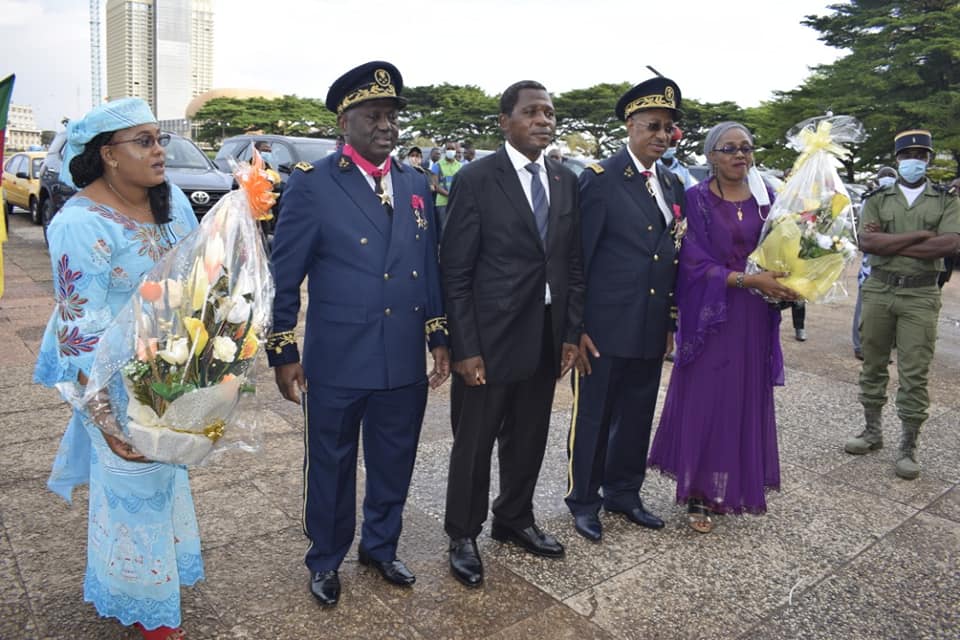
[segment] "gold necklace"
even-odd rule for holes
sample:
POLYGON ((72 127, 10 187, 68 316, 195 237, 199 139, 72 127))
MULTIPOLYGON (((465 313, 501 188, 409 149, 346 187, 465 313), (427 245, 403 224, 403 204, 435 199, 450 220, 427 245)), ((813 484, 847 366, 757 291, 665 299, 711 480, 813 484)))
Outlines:
POLYGON ((737 211, 736 213, 738 220, 738 221, 742 222, 743 218, 742 205, 745 201, 746 200, 742 200, 742 201, 735 203, 737 207, 737 211))
POLYGON ((119 193, 119 191, 105 178, 104 180, 111 192, 115 195, 127 206, 131 208, 134 212, 147 215, 153 218, 153 212, 149 209, 143 209, 136 206, 119 193))

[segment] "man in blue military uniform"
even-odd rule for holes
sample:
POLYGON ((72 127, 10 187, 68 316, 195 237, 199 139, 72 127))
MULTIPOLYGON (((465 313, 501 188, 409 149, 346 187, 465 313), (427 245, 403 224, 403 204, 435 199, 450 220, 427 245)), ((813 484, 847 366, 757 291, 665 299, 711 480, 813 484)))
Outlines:
POLYGON ((888 370, 891 348, 896 344, 899 385, 896 400, 897 412, 901 422, 901 438, 895 466, 896 476, 911 480, 919 476, 921 469, 916 453, 920 428, 928 417, 929 399, 927 389, 928 372, 934 353, 941 300, 938 277, 944 269, 944 258, 960 250, 960 205, 956 193, 927 181, 926 169, 933 156, 932 137, 928 130, 908 130, 895 135, 894 143, 899 180, 872 193, 863 205, 860 223, 860 246, 869 255, 870 274, 862 284, 862 309, 860 330, 864 363, 860 377, 860 401, 864 408, 865 428, 858 436, 848 439, 844 447, 847 454, 860 455, 883 448, 881 413, 887 398, 888 370))
POLYGON ((438 268, 432 199, 426 176, 390 160, 398 137, 397 113, 404 105, 400 72, 388 62, 370 62, 345 73, 330 87, 325 106, 336 114, 346 140, 343 148, 312 165, 300 162, 286 186, 272 256, 276 285, 273 330, 266 349, 283 397, 305 405, 304 511, 303 528, 311 543, 304 560, 311 573, 311 592, 324 605, 336 604, 341 589, 337 570, 354 538, 358 436, 362 424, 367 484, 359 552, 359 563, 374 566, 388 582, 411 586, 416 577, 396 556, 402 513, 413 468, 429 385, 436 388, 450 375, 438 268), (300 285, 308 277, 308 303, 302 366, 294 334, 300 303, 300 285), (434 359, 434 370, 426 377, 425 335, 434 359))
POLYGON ((581 355, 590 361, 586 376, 573 376, 575 408, 568 439, 568 490, 565 498, 578 533, 592 541, 600 541, 603 529, 597 513, 602 505, 607 512, 620 512, 632 523, 655 530, 664 527, 663 521, 644 508, 640 495, 664 354, 671 352, 676 310, 673 294, 678 251, 685 224, 682 214, 684 192, 679 179, 656 163, 669 146, 680 103, 680 90, 673 81, 659 76, 635 86, 620 98, 615 114, 627 123, 628 143, 619 153, 584 170, 580 176, 584 273, 587 284, 581 355))

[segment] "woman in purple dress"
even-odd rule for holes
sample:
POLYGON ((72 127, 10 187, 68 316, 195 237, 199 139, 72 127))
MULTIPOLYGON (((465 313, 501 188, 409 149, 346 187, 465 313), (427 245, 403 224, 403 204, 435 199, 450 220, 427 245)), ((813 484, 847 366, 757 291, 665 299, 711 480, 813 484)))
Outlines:
POLYGON ((722 122, 711 129, 704 142, 712 178, 686 190, 687 233, 683 240, 676 291, 679 315, 675 363, 660 424, 652 446, 649 464, 677 480, 676 502, 687 504, 690 527, 705 534, 713 528, 710 513, 762 513, 766 511, 765 489, 780 487, 773 386, 783 384, 783 361, 779 338, 780 311, 749 289, 783 300, 796 300, 796 294, 777 280, 786 274, 771 272, 745 275, 746 258, 756 246, 772 196, 753 167, 753 139, 747 128, 736 122, 722 122))

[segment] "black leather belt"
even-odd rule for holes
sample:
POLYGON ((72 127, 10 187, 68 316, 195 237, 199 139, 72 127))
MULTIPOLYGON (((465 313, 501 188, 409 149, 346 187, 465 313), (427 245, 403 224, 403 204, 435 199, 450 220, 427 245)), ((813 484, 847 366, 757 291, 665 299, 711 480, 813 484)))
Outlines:
POLYGON ((938 279, 938 272, 931 272, 914 275, 904 275, 876 269, 872 269, 870 276, 890 286, 901 288, 911 288, 935 285, 938 279))

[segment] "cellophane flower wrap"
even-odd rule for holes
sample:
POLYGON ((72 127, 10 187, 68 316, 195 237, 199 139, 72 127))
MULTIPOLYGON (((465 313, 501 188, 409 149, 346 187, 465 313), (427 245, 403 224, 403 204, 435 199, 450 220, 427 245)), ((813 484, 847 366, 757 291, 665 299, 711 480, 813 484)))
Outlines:
POLYGON ((861 142, 864 138, 864 131, 860 122, 849 116, 830 116, 809 119, 796 125, 787 135, 790 145, 800 153, 782 190, 777 196, 763 227, 758 245, 748 258, 747 273, 757 273, 764 270, 789 273, 779 281, 810 302, 824 302, 848 295, 840 279, 846 265, 856 259, 857 249, 855 222, 850 197, 838 174, 841 161, 851 154, 842 144, 861 142))
POLYGON ((197 464, 211 458, 211 452, 235 448, 256 451, 260 446, 254 411, 238 411, 238 406, 254 392, 253 367, 271 321, 274 286, 258 220, 268 219, 274 196, 258 155, 252 163, 238 166, 234 174, 240 187, 226 195, 206 214, 197 229, 181 241, 157 263, 104 333, 86 390, 84 400, 94 403, 106 395, 123 433, 119 436, 150 460, 180 464, 197 464))

